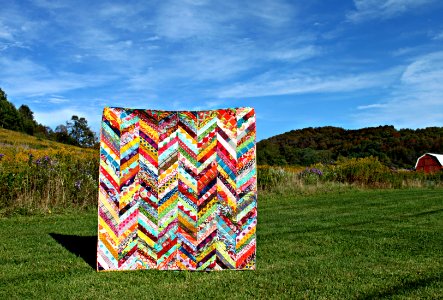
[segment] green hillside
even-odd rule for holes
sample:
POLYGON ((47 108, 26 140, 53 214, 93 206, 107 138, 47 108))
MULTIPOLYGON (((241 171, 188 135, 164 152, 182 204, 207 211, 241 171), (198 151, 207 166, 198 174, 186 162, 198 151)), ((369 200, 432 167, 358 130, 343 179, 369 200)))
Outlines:
POLYGON ((82 156, 90 154, 97 153, 97 150, 86 148, 82 148, 45 139, 40 138, 16 131, 0 128, 0 153, 4 155, 3 159, 8 160, 21 161, 23 157, 27 159, 29 154, 31 153, 35 156, 40 156, 49 155, 57 153, 61 153, 73 155, 78 155, 82 156))
POLYGON ((335 161, 340 156, 352 158, 373 156, 379 158, 381 162, 390 167, 403 168, 412 168, 415 164, 417 158, 421 155, 428 152, 435 153, 443 153, 443 127, 430 127, 423 129, 396 129, 392 126, 383 126, 366 128, 354 130, 346 130, 342 128, 327 126, 329 127, 307 128, 294 130, 260 141, 257 145, 258 164, 263 165, 309 165, 314 163, 335 161))
POLYGON ((99 158, 98 150, 82 148, 42 139, 22 133, 0 128, 0 216, 18 212, 24 214, 31 213, 35 211, 50 211, 54 209, 79 208, 95 205, 97 197, 99 158))

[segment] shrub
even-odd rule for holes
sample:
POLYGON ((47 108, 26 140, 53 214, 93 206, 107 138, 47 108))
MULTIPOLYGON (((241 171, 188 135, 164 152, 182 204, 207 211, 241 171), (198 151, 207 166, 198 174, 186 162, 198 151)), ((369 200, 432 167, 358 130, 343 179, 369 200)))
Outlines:
POLYGON ((293 167, 279 167, 259 166, 258 179, 258 185, 261 190, 268 191, 292 191, 305 192, 314 188, 318 190, 328 190, 331 188, 341 188, 347 185, 352 185, 361 188, 396 188, 419 187, 428 187, 439 186, 443 184, 443 172, 439 172, 431 174, 427 174, 404 169, 400 170, 393 170, 384 165, 374 156, 363 158, 341 158, 337 162, 327 164, 317 163, 307 168, 293 167))

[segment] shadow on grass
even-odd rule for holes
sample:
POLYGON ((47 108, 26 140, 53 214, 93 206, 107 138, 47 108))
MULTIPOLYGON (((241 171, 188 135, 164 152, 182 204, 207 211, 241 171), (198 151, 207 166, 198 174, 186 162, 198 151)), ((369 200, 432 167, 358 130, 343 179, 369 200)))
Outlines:
POLYGON ((441 280, 443 274, 436 274, 436 275, 424 278, 420 278, 413 280, 407 280, 398 285, 390 287, 386 289, 374 292, 368 295, 358 298, 362 300, 374 299, 383 298, 390 298, 396 295, 406 295, 411 292, 418 289, 426 287, 441 280))
POLYGON ((96 269, 96 258, 97 240, 97 236, 87 236, 67 235, 55 233, 49 233, 50 236, 67 250, 76 255, 80 257, 90 266, 94 269, 96 269))

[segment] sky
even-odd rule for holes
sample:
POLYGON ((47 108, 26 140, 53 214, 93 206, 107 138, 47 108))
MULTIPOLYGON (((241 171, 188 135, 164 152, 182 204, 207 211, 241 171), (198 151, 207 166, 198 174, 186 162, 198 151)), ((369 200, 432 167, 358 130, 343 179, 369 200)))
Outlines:
POLYGON ((336 126, 351 129, 391 124, 398 128, 420 128, 443 125, 443 2, 439 0, 380 0, 294 1, 272 0, 239 1, 235 0, 213 1, 200 0, 154 1, 95 1, 41 0, 19 1, 1 0, 0 19, 0 85, 16 108, 25 103, 33 110, 37 121, 53 128, 66 122, 74 114, 86 118, 92 129, 99 132, 102 109, 106 106, 169 110, 200 110, 246 106, 254 107, 257 115, 257 140, 292 130, 307 127, 336 126))

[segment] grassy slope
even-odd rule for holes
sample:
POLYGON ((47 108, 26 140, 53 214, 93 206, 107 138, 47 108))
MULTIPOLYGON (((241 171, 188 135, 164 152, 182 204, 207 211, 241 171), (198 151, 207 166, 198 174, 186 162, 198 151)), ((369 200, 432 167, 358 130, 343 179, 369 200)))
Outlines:
POLYGON ((258 249, 257 271, 230 271, 205 273, 155 271, 106 272, 98 274, 87 262, 94 264, 96 233, 96 217, 95 212, 75 215, 63 215, 40 217, 17 217, 0 220, 0 299, 20 297, 33 298, 155 298, 171 298, 204 299, 212 297, 219 298, 343 298, 362 299, 378 297, 399 298, 443 298, 443 189, 417 189, 413 190, 374 190, 316 195, 303 198, 286 196, 262 196, 259 200, 258 249))
POLYGON ((22 133, 1 128, 0 129, 0 153, 5 154, 4 160, 15 161, 28 159, 28 153, 32 153, 36 157, 58 153, 69 153, 78 155, 82 153, 96 153, 97 150, 81 148, 35 137, 22 133))

